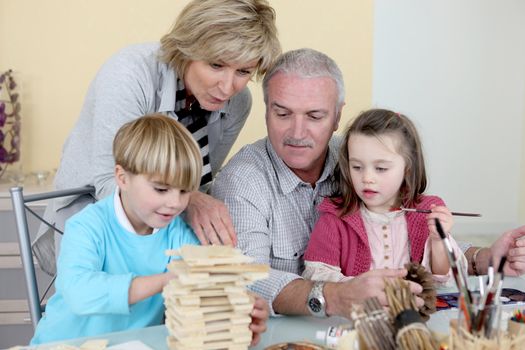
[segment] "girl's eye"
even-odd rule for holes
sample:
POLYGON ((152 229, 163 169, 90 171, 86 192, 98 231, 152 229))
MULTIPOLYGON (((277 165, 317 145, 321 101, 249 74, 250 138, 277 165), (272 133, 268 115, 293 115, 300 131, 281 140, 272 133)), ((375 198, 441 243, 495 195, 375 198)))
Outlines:
POLYGON ((222 68, 222 65, 217 63, 210 63, 210 66, 215 69, 219 69, 222 68))
POLYGON ((169 189, 165 188, 156 187, 154 188, 156 192, 163 193, 167 192, 168 190, 169 189))
POLYGON ((354 170, 360 170, 361 168, 362 167, 358 166, 355 165, 350 167, 354 170))
POLYGON ((384 172, 388 170, 387 168, 379 167, 378 167, 375 169, 379 172, 384 172))

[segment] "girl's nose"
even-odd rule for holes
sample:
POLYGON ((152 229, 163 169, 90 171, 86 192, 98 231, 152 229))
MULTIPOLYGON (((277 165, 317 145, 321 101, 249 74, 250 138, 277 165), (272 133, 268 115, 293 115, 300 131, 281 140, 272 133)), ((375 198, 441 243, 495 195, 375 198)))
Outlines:
POLYGON ((367 184, 371 184, 375 182, 374 181, 373 174, 369 171, 365 171, 363 175, 363 183, 367 184))

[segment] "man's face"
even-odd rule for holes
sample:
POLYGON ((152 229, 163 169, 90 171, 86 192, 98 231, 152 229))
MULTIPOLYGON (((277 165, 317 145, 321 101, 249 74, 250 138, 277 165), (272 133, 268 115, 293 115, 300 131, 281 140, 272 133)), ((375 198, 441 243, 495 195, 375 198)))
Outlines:
POLYGON ((277 154, 292 171, 305 182, 314 183, 320 176, 326 158, 328 143, 333 133, 337 129, 340 116, 340 110, 337 114, 337 94, 336 83, 329 77, 303 78, 296 75, 279 72, 268 82, 267 92, 266 119, 268 137, 277 154))

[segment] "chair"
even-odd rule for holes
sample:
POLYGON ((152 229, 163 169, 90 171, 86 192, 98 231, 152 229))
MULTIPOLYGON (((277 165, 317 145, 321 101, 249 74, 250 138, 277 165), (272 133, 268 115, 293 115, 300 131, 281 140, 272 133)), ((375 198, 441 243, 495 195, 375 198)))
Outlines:
POLYGON ((10 189, 13 210, 17 228, 20 251, 28 297, 28 303, 32 326, 35 329, 42 316, 42 312, 45 311, 45 307, 42 303, 47 293, 54 282, 56 274, 52 279, 42 296, 40 298, 37 282, 34 264, 27 218, 28 211, 44 224, 48 226, 61 234, 63 233, 32 210, 25 204, 32 202, 76 195, 90 194, 94 194, 94 187, 90 186, 76 188, 64 190, 60 190, 24 196, 22 187, 17 186, 10 189))

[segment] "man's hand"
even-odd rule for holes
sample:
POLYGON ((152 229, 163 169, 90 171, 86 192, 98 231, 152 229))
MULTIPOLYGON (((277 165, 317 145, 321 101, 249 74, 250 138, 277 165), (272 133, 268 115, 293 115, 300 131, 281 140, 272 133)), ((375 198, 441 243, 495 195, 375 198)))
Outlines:
POLYGON ((502 256, 507 256, 507 261, 504 267, 504 274, 507 276, 519 276, 525 273, 525 226, 522 226, 515 229, 507 231, 500 236, 490 247, 491 255, 493 258, 496 265, 502 256))
POLYGON ((186 211, 189 223, 195 232, 202 245, 215 244, 229 245, 234 246, 237 244, 237 240, 232 221, 228 210, 224 203, 208 195, 195 190, 191 195, 186 211))
POLYGON ((252 321, 249 327, 253 334, 252 341, 250 346, 254 346, 258 344, 261 338, 261 334, 266 331, 267 327, 266 323, 269 317, 269 307, 266 300, 259 296, 255 295, 255 299, 256 297, 253 309, 251 313, 252 321))
MULTIPOLYGON (((385 306, 388 306, 385 291, 385 285, 384 280, 388 278, 401 278, 407 275, 407 269, 378 269, 366 272, 346 282, 332 283, 325 285, 325 298, 327 298, 327 313, 330 315, 338 315, 350 318, 350 312, 351 308, 354 303, 361 303, 365 300, 372 297, 377 297, 380 303, 385 306)), ((411 292, 417 295, 422 292, 422 288, 419 284, 409 281, 411 292)), ((416 303, 419 308, 424 304, 423 299, 416 297, 416 303)))

